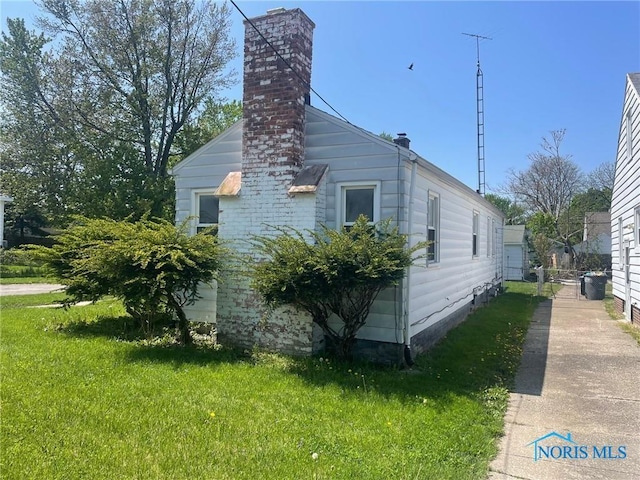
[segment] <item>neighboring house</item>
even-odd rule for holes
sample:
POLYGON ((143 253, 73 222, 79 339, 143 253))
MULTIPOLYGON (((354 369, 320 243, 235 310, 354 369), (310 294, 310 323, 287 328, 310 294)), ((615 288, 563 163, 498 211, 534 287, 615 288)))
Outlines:
POLYGON ((503 261, 504 267, 504 280, 524 280, 529 272, 529 250, 525 225, 505 225, 503 234, 504 238, 504 257, 503 261))
POLYGON ((573 247, 577 256, 578 269, 582 269, 595 270, 611 270, 611 212, 586 212, 584 219, 583 241, 573 247))
MULTIPOLYGON (((383 291, 373 305, 366 324, 359 332, 355 355, 391 362, 400 362, 407 353, 426 350, 449 329, 462 321, 472 308, 495 294, 502 281, 502 236, 503 214, 476 192, 410 150, 407 136, 402 134, 392 143, 309 105, 313 22, 299 9, 277 9, 251 21, 284 55, 296 73, 278 58, 252 26, 245 22, 243 119, 175 166, 172 171, 176 186, 176 219, 179 223, 192 216, 192 231, 217 224, 219 237, 239 253, 258 261, 249 242, 252 235, 277 234, 272 226, 316 230, 322 223, 334 229, 349 225, 362 213, 373 221, 392 218, 403 232, 412 234, 411 242, 431 240, 427 258, 411 268, 400 286, 383 291)), ((215 322, 220 341, 248 347, 256 345, 289 353, 308 354, 323 348, 324 336, 306 313, 287 308, 270 311, 263 306, 246 275, 246 267, 239 262, 231 264, 219 284, 203 291, 204 298, 188 310, 191 319, 215 322)))
POLYGON ((627 320, 640 325, 640 73, 627 74, 623 109, 618 141, 615 175, 611 209, 612 255, 613 266, 612 271, 613 292, 616 309, 624 314, 627 320))

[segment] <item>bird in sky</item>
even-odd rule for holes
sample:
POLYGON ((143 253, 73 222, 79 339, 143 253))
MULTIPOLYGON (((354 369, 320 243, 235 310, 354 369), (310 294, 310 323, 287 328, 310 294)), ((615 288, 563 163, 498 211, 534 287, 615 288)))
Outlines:
POLYGON ((414 65, 412 62, 408 68, 409 70, 413 70, 413 65, 414 65))

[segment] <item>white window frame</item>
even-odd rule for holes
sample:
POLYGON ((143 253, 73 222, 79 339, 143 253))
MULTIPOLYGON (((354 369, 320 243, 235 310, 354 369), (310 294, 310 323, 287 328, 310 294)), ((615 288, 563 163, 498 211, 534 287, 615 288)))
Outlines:
MULTIPOLYGON (((199 209, 200 205, 199 200, 200 196, 205 195, 209 195, 214 196, 215 189, 207 188, 203 188, 201 189, 192 189, 191 194, 192 194, 191 209, 191 215, 193 218, 191 230, 192 235, 196 234, 199 228, 206 228, 214 226, 219 224, 213 223, 201 223, 199 218, 200 214, 199 209)), ((219 217, 219 211, 218 214, 219 217)))
POLYGON ((440 262, 440 246, 441 202, 441 198, 439 194, 432 191, 428 191, 427 202, 427 225, 426 240, 429 241, 429 231, 434 230, 434 239, 435 243, 434 250, 434 258, 430 260, 428 255, 430 246, 427 247, 427 255, 426 260, 427 266, 431 264, 436 264, 440 262), (430 218, 431 216, 431 209, 429 204, 433 200, 437 201, 436 208, 435 219, 430 218))
POLYGON ((480 216, 479 211, 473 210, 472 215, 472 257, 475 258, 479 257, 480 246, 479 243, 479 220, 480 216))
POLYGON ((354 222, 345 222, 346 208, 346 191, 350 190, 374 188, 373 203, 373 214, 374 218, 370 220, 369 225, 380 221, 380 215, 381 181, 358 181, 356 182, 344 182, 336 184, 336 203, 337 211, 336 220, 338 230, 344 226, 352 226, 354 222))
POLYGON ((492 257, 496 257, 497 251, 497 242, 498 241, 494 240, 498 238, 498 233, 497 231, 495 219, 492 219, 492 238, 494 239, 492 242, 492 257))
POLYGON ((637 205, 634 209, 634 222, 633 226, 634 236, 633 240, 634 242, 636 252, 640 252, 640 205, 637 205))
POLYGON ((487 235, 487 247, 486 256, 489 257, 491 256, 492 241, 491 230, 491 217, 487 216, 487 230, 486 228, 487 235))
POLYGON ((618 254, 619 252, 618 259, 618 266, 619 270, 623 270, 624 266, 623 240, 624 236, 623 225, 623 219, 621 215, 618 219, 618 228, 617 226, 618 234, 618 254))

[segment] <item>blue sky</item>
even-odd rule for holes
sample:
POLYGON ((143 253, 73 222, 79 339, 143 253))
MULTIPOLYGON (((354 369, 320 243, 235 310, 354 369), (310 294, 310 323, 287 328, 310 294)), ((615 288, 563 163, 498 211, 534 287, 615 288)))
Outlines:
MULTIPOLYGON (((484 73, 486 192, 498 190, 510 168, 521 170, 528 166, 527 154, 539 150, 540 141, 549 131, 564 128, 568 131, 562 148, 587 172, 604 162, 615 160, 626 72, 640 72, 640 2, 440 2, 414 1, 404 2, 366 1, 350 2, 326 1, 301 2, 280 0, 236 2, 248 17, 258 16, 275 7, 300 8, 315 22, 312 87, 350 122, 372 132, 407 133, 413 150, 475 189, 477 185, 476 118, 476 40, 461 34, 467 32, 493 38, 480 43, 481 66, 484 73)), ((234 8, 232 34, 237 40, 238 57, 229 65, 238 72, 238 84, 223 94, 229 99, 241 99, 241 85, 243 24, 241 15, 234 8)), ((0 1, 4 29, 5 18, 20 16, 31 22, 37 11, 32 1, 0 1)), ((330 113, 330 109, 313 95, 311 104, 330 113)))

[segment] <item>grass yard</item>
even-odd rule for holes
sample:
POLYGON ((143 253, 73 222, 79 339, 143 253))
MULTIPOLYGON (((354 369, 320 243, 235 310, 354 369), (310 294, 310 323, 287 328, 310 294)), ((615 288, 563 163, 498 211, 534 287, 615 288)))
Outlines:
MULTIPOLYGON (((415 368, 407 372, 364 365, 347 365, 320 358, 294 358, 257 351, 241 352, 215 346, 173 347, 141 338, 119 303, 111 300, 69 310, 26 308, 24 302, 2 297, 0 361, 2 409, 0 475, 3 479, 359 479, 484 479, 502 429, 509 391, 520 359, 526 330, 539 298, 531 295, 536 285, 511 283, 506 293, 471 316, 427 355, 419 357, 415 368)), ((31 302, 51 303, 51 296, 30 295, 31 302)))
MULTIPOLYGON (((614 298, 612 292, 612 285, 610 280, 606 286, 604 303, 605 309, 609 315, 614 320, 623 320, 625 316, 616 310, 614 304, 614 298)), ((621 329, 633 337, 638 343, 640 346, 640 329, 626 322, 618 322, 621 329)))

